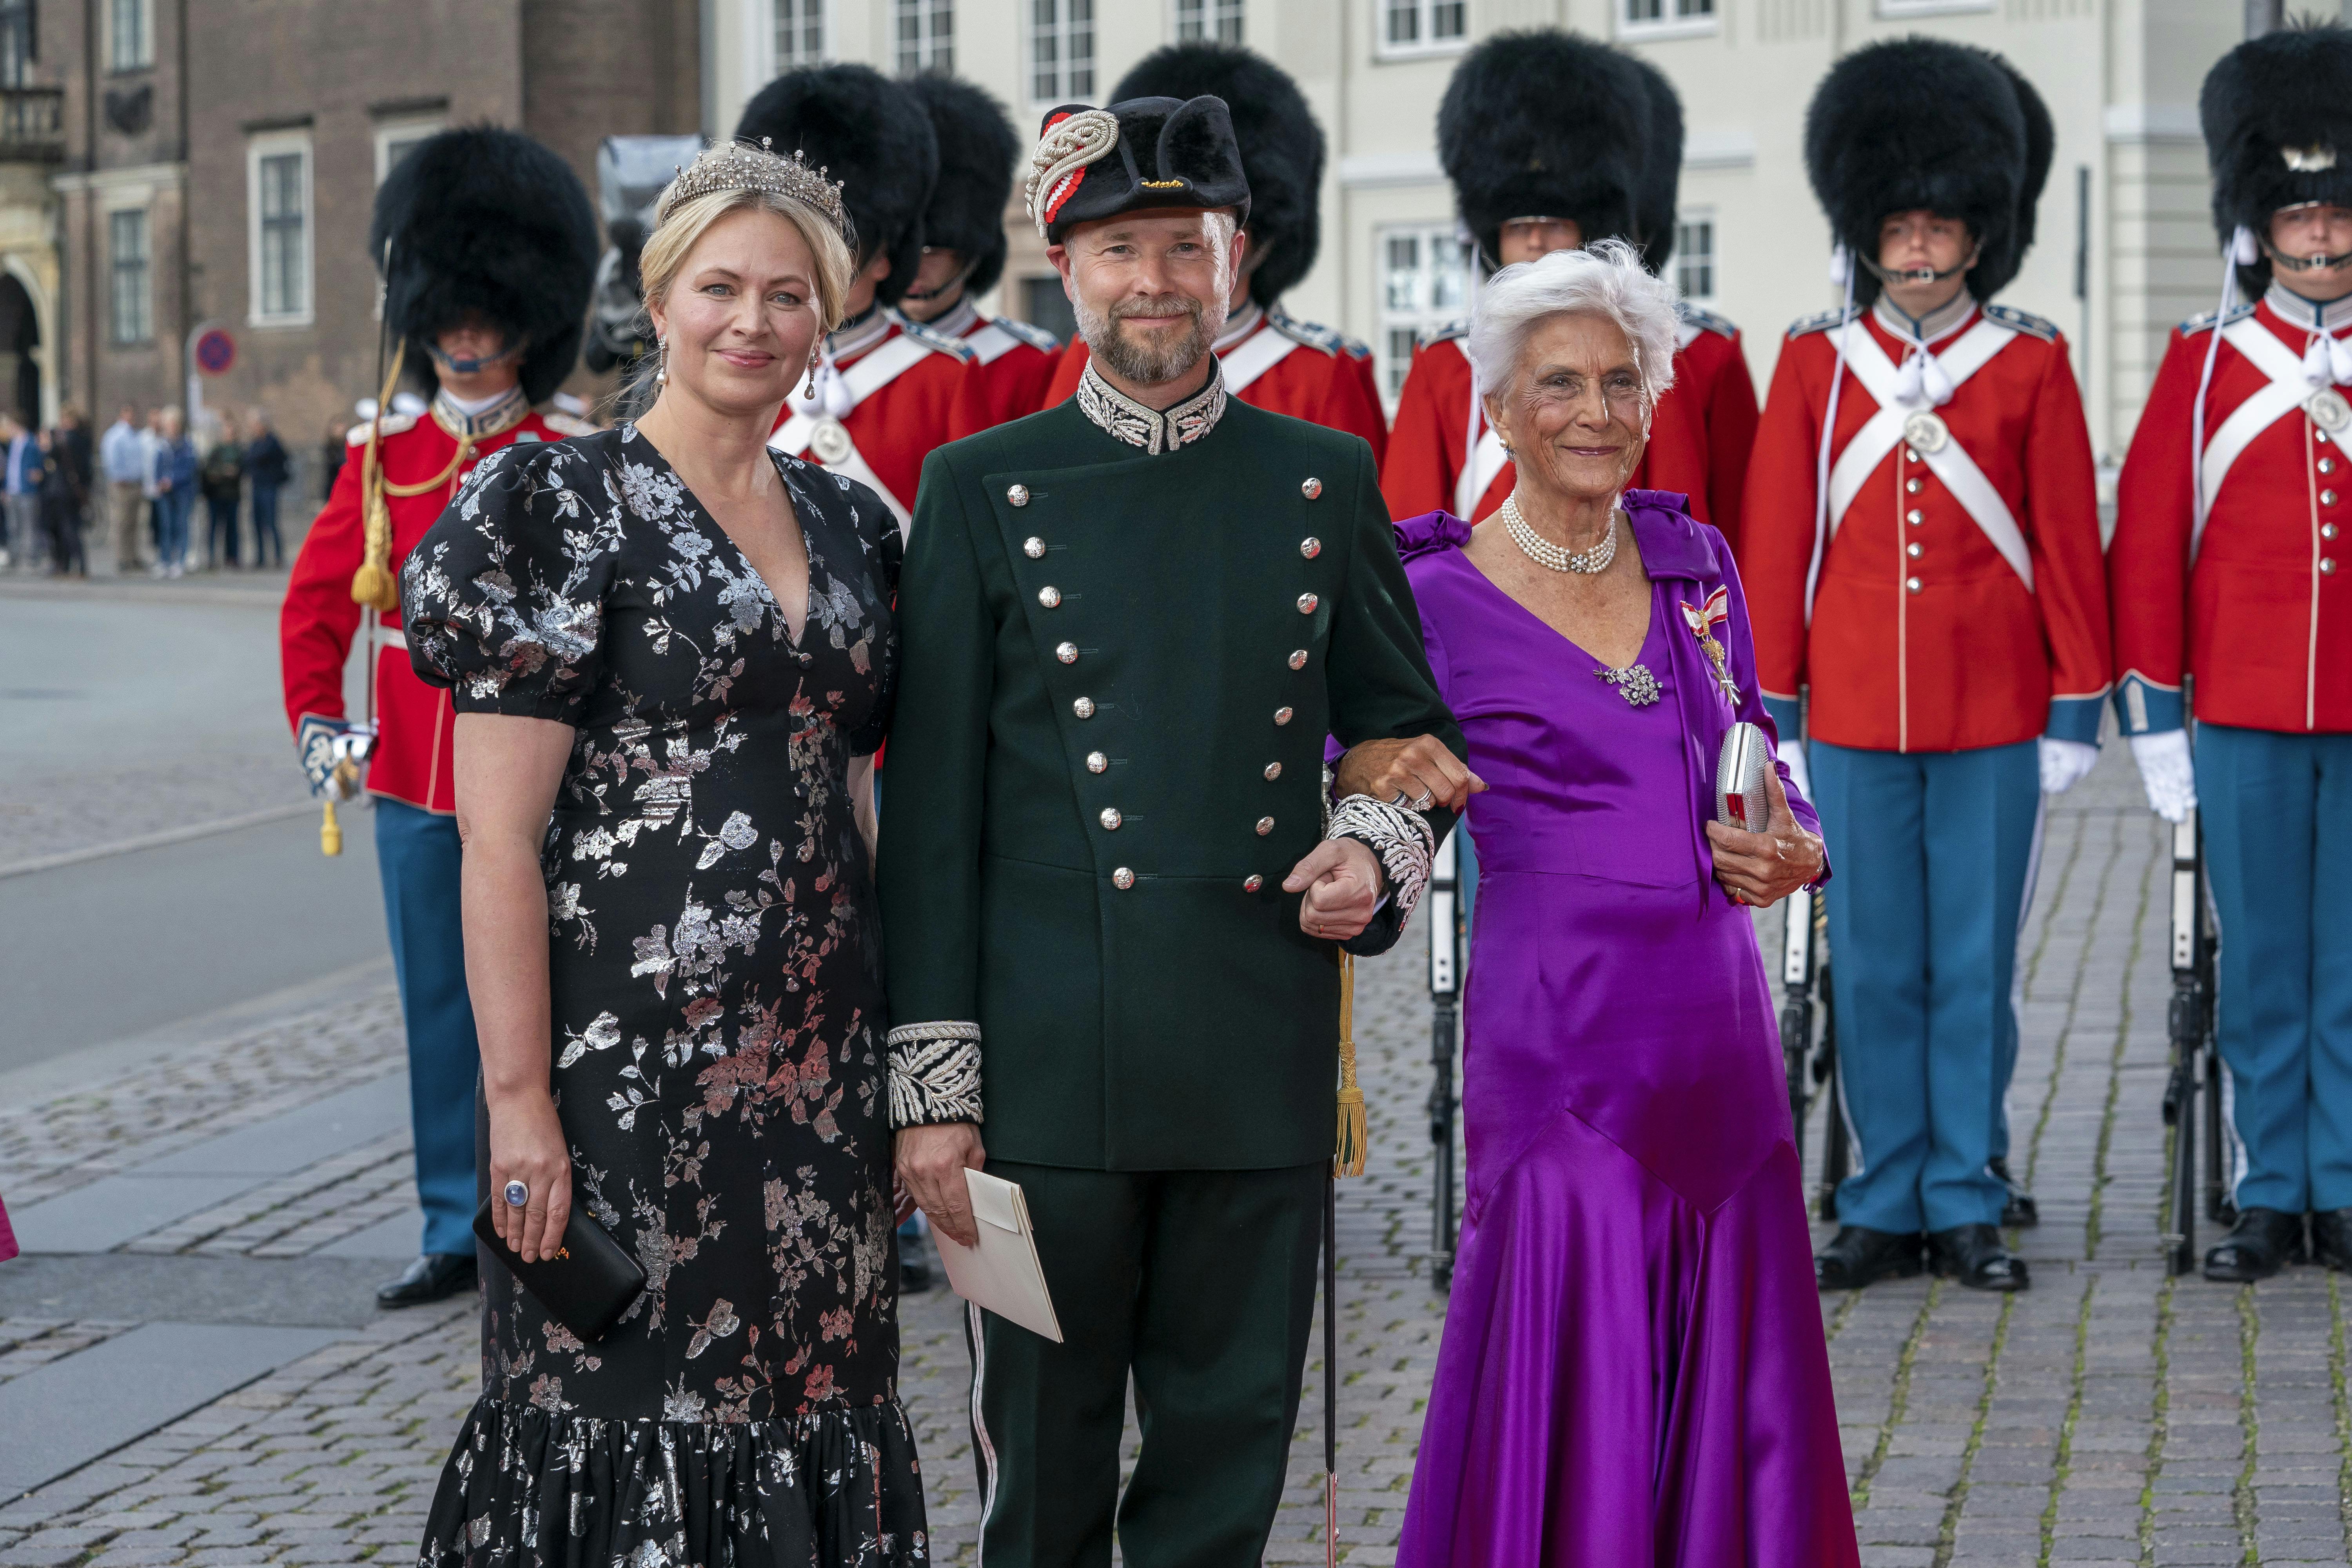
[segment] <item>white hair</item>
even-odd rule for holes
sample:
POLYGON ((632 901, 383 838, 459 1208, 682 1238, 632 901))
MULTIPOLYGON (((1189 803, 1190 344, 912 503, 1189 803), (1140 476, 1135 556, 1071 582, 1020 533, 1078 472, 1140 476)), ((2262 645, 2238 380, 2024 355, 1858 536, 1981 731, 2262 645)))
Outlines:
POLYGON ((1482 392, 1503 393, 1513 384, 1526 340, 1542 321, 1561 313, 1598 313, 1622 330, 1633 350, 1649 407, 1674 383, 1674 359, 1680 324, 1675 287, 1646 271, 1634 247, 1619 238, 1603 238, 1586 248, 1551 251, 1532 261, 1505 266, 1484 286, 1471 321, 1466 346, 1482 392))

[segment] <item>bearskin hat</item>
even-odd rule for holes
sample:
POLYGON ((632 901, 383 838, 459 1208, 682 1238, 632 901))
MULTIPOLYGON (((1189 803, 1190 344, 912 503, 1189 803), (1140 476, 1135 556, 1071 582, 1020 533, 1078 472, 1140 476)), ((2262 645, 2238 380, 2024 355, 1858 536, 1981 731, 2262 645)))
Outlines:
MULTIPOLYGON (((2013 279, 2033 233, 2033 211, 2048 173, 2053 141, 2048 114, 2039 97, 2006 62, 1988 51, 1936 39, 1909 37, 1865 46, 1837 62, 1818 89, 1807 111, 1803 139, 1809 178, 1839 243, 1859 260, 1876 261, 1881 223, 1893 214, 1921 208, 1967 223, 1980 250, 1968 283, 1976 299, 1988 300, 2013 279)), ((1866 266, 1855 266, 1855 298, 1866 304, 1875 300, 1882 286, 1866 266)))
POLYGON ((1650 125, 1645 149, 1643 177, 1635 211, 1643 264, 1654 273, 1662 274, 1673 250, 1676 236, 1679 177, 1685 144, 1685 127, 1679 98, 1665 75, 1650 61, 1630 54, 1624 57, 1641 79, 1650 102, 1650 125))
POLYGON ((1319 248, 1319 201, 1327 141, 1295 81, 1282 68, 1244 47, 1212 41, 1167 45, 1143 58, 1121 79, 1111 94, 1111 102, 1150 97, 1218 97, 1228 108, 1251 197, 1248 223, 1252 249, 1263 258, 1249 278, 1252 298, 1269 306, 1310 271, 1319 248))
POLYGON ((376 194, 368 247, 385 284, 382 316, 386 329, 410 342, 412 361, 437 385, 430 357, 432 339, 473 310, 528 343, 520 371, 521 386, 533 404, 545 401, 574 367, 600 258, 595 213, 584 185, 558 154, 521 133, 487 126, 444 131, 421 142, 394 167, 376 194))
POLYGON ((794 151, 843 184, 843 198, 854 226, 861 261, 887 255, 892 268, 877 289, 883 304, 896 304, 917 276, 924 237, 923 221, 939 175, 940 154, 930 116, 907 89, 866 65, 843 63, 797 68, 769 83, 747 103, 735 132, 736 139, 769 142, 774 152, 789 157, 794 151))
POLYGON ((1003 219, 1023 147, 1004 107, 981 87, 949 76, 928 73, 910 79, 905 87, 929 114, 939 153, 939 175, 923 218, 923 244, 955 250, 972 263, 966 280, 967 295, 977 296, 992 288, 1002 275, 1009 247, 1003 219))
MULTIPOLYGON (((2336 24, 2307 24, 2273 31, 2241 44, 2212 67, 2200 93, 2200 116, 2214 186, 2211 210, 2225 247, 2239 226, 2266 237, 2270 217, 2281 208, 2315 202, 2352 208, 2352 32, 2336 24)), ((2273 268, 2266 253, 2239 268, 2240 280, 2251 297, 2266 289, 2273 268)))
POLYGON ((1510 218, 1540 215, 1574 219, 1587 242, 1611 236, 1645 246, 1647 148, 1658 113, 1645 78, 1626 54, 1575 35, 1549 28, 1494 34, 1463 57, 1440 103, 1437 126, 1441 161, 1455 192, 1461 216, 1489 264, 1498 264, 1500 226, 1510 218))

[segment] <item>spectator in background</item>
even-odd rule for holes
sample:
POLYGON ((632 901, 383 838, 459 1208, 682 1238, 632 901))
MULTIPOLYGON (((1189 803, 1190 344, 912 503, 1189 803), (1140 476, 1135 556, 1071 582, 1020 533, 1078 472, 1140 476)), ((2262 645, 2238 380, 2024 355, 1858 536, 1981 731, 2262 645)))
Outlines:
POLYGON ((245 458, 232 421, 225 416, 219 434, 205 454, 200 481, 208 518, 206 553, 210 567, 235 570, 239 566, 240 547, 238 516, 244 492, 245 458))
POLYGON ((27 426, 12 415, 0 423, 0 431, 6 438, 5 481, 5 539, 0 539, 0 564, 5 564, 13 554, 21 569, 29 570, 37 564, 40 554, 40 486, 44 463, 37 441, 27 426))
POLYGON ((87 481, 77 478, 69 452, 68 432, 61 426, 41 434, 39 444, 45 461, 38 504, 53 576, 88 576, 82 540, 82 512, 87 481))
POLYGON ((320 500, 322 506, 331 499, 335 484, 348 450, 348 437, 351 422, 340 416, 331 416, 327 422, 321 453, 323 479, 320 500))
POLYGON ((189 551, 189 520, 199 482, 199 466, 194 446, 186 434, 183 414, 176 406, 164 408, 159 415, 154 474, 159 529, 159 558, 164 574, 174 579, 184 575, 189 551))
POLYGON ((156 553, 151 570, 155 576, 166 575, 171 564, 163 554, 163 539, 166 521, 157 475, 160 455, 164 440, 165 410, 160 407, 151 413, 140 437, 142 458, 142 494, 148 504, 149 531, 156 553))
POLYGON ((290 457, 275 433, 266 410, 255 409, 251 416, 249 440, 244 453, 245 469, 251 485, 251 528, 255 544, 255 567, 283 566, 283 552, 276 518, 279 489, 290 477, 290 457))
POLYGON ((114 565, 118 576, 137 570, 142 563, 139 532, 148 473, 147 459, 135 405, 124 405, 119 411, 117 421, 106 430, 100 443, 100 460, 106 482, 114 565))

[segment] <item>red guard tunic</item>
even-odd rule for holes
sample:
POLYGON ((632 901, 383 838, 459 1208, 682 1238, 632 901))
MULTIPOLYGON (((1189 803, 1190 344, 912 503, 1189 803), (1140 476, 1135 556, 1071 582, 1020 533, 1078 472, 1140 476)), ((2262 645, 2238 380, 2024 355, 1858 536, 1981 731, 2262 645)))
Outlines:
MULTIPOLYGON (((1694 514, 1717 527, 1738 548, 1746 477, 1759 413, 1737 328, 1722 318, 1685 304, 1674 381, 1654 415, 1648 445, 1632 487, 1677 491, 1689 497, 1694 514)), ((1498 508, 1514 488, 1513 468, 1472 396, 1473 373, 1463 345, 1467 327, 1456 324, 1425 340, 1417 350, 1401 395, 1381 487, 1392 515, 1400 519, 1442 509, 1477 521, 1498 508)))
MULTIPOLYGON (((365 552, 361 491, 368 425, 352 430, 351 449, 326 505, 310 527, 292 568, 281 614, 282 681, 289 723, 298 731, 305 715, 344 719, 344 666, 352 643, 369 626, 378 644, 373 671, 377 736, 367 765, 366 790, 436 814, 455 813, 452 760, 453 711, 447 691, 426 686, 413 674, 398 612, 379 615, 353 602, 350 587, 365 552)), ((533 414, 517 393, 511 411, 504 405, 470 423, 476 431, 463 462, 457 461, 468 418, 437 397, 428 416, 387 416, 382 425, 379 453, 388 487, 406 487, 445 478, 420 494, 385 496, 394 531, 388 569, 396 583, 403 563, 481 458, 518 441, 556 441, 589 428, 568 418, 533 414)))
POLYGON ((976 369, 977 356, 968 345, 884 309, 856 326, 835 332, 828 343, 831 374, 821 371, 814 399, 803 397, 798 385, 782 408, 768 445, 854 478, 874 489, 905 528, 909 524, 923 461, 936 447, 992 426, 986 379, 976 369), (845 430, 848 438, 845 450, 833 444, 845 430))
POLYGON ((2196 717, 2224 725, 2286 732, 2352 731, 2352 556, 2342 531, 2352 523, 2352 428, 2330 435, 2305 406, 2320 388, 2302 374, 2306 353, 2322 336, 2345 337, 2342 308, 2326 333, 2307 304, 2294 321, 2268 297, 2223 321, 2203 421, 2208 513, 2201 537, 2195 531, 2190 456, 2191 415, 2217 321, 2210 312, 2174 331, 2121 474, 2116 530, 2107 558, 2124 727, 2132 734, 2180 727, 2183 672, 2194 672, 2196 717))
POLYGON ((1838 345, 1836 311, 1798 322, 1782 349, 1755 447, 1738 560, 1750 606, 1761 687, 1789 734, 1801 686, 1812 687, 1805 732, 1835 745, 1880 751, 1943 752, 2014 744, 2044 734, 2094 744, 2112 669, 2093 464, 2082 405, 2061 333, 2041 319, 1998 306, 1973 309, 1928 343, 1956 387, 1935 413, 1949 437, 1934 453, 1904 437, 1906 404, 1874 395, 1867 380, 1893 376, 1909 344, 1871 315, 1857 324, 1839 395, 1830 489, 1845 509, 1816 545, 1816 462, 1838 345))
POLYGON ((1038 327, 1007 318, 992 318, 982 313, 967 299, 939 319, 926 324, 936 333, 959 341, 971 350, 983 383, 987 426, 956 430, 958 437, 1033 413, 1048 405, 1047 392, 1055 376, 1062 349, 1061 341, 1038 327))
MULTIPOLYGON (((1246 311, 1230 321, 1214 346, 1229 394, 1257 407, 1360 436, 1372 447, 1376 462, 1382 460, 1390 439, 1369 348, 1326 327, 1295 321, 1277 308, 1267 310, 1253 302, 1246 311)), ((1073 339, 1064 351, 1050 388, 1039 407, 1055 405, 1074 395, 1089 358, 1084 340, 1073 339)))

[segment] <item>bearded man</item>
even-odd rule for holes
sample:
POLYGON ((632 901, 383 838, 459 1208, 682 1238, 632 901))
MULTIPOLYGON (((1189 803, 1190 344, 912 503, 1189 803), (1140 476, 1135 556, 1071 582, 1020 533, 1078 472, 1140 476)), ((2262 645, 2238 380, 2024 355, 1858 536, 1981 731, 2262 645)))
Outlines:
POLYGON ((1400 935, 1456 800, 1323 799, 1322 743, 1435 735, 1457 769, 1463 742, 1433 685, 1369 448, 1360 439, 1233 399, 1213 351, 1241 272, 1249 196, 1225 102, 1210 96, 1054 110, 1025 193, 1091 353, 1070 401, 938 450, 926 463, 900 594, 902 656, 879 868, 891 972, 890 1089, 899 1175, 942 1234, 974 1239, 964 1172, 981 1166, 1022 1186, 1064 1343, 971 1309, 973 1445, 992 1565, 1107 1563, 1115 1529, 1129 1563, 1257 1564, 1281 1494, 1313 1309, 1318 1212, 1333 1152, 1339 948, 1376 953, 1400 935), (1130 1373, 1143 1419, 1143 1447, 1123 1500, 1118 1445, 1130 1373))

